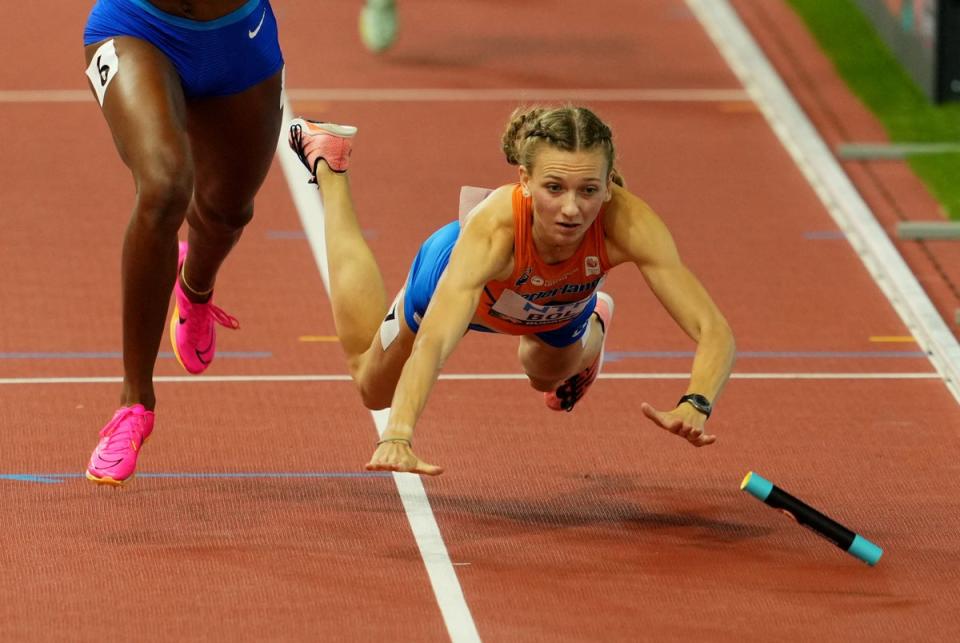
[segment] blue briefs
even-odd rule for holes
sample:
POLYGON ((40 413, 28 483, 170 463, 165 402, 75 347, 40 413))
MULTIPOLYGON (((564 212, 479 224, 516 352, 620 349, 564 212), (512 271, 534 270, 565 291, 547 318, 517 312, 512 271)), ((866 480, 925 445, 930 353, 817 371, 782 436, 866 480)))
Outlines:
MULTIPOLYGON (((432 234, 422 245, 414 260, 406 283, 404 295, 404 317, 409 328, 416 333, 441 276, 445 269, 460 231, 459 221, 453 221, 432 234)), ((561 348, 580 340, 594 310, 596 302, 595 293, 589 303, 579 315, 560 328, 544 332, 532 333, 547 344, 554 347, 561 348)), ((471 324, 469 329, 485 332, 496 332, 484 326, 471 324)))
POLYGON ((277 23, 268 0, 250 0, 233 12, 212 21, 195 21, 162 12, 146 0, 98 0, 90 14, 84 32, 84 46, 119 36, 130 36, 144 40, 155 46, 171 61, 180 77, 185 96, 191 98, 234 94, 249 88, 276 74, 284 66, 278 40, 277 23))

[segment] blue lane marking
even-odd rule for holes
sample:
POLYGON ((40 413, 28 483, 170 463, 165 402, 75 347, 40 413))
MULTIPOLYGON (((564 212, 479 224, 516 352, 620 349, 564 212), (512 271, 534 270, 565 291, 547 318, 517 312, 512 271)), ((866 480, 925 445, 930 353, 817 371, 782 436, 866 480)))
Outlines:
MULTIPOLYGON (((926 358, 926 353, 922 351, 893 351, 738 351, 737 355, 738 359, 748 358, 765 359, 795 358, 808 359, 855 359, 859 358, 880 359, 926 358)), ((695 353, 691 351, 606 351, 604 360, 608 362, 639 358, 691 359, 695 353)))
MULTIPOLYGON (((269 230, 265 232, 268 239, 281 240, 294 240, 307 239, 306 231, 290 230, 269 230)), ((377 231, 372 229, 362 229, 362 234, 365 239, 369 240, 378 238, 379 235, 377 231)))
MULTIPOLYGON (((0 352, 0 359, 122 359, 122 352, 0 352)), ((262 359, 272 357, 272 353, 267 351, 217 351, 217 357, 231 359, 262 359)), ((169 351, 162 351, 158 354, 158 358, 173 359, 173 353, 169 351)))
POLYGON ((55 484, 61 482, 61 480, 54 476, 30 474, 0 474, 0 479, 14 480, 18 481, 42 483, 47 484, 55 484))
POLYGON ((267 230, 266 234, 267 238, 272 239, 306 239, 307 237, 305 231, 267 230))
MULTIPOLYGON (((393 475, 389 472, 365 472, 208 472, 147 472, 135 474, 139 478, 176 479, 336 479, 359 478, 385 478, 393 475)), ((0 480, 5 480, 51 484, 56 484, 71 479, 83 478, 86 474, 80 473, 41 473, 37 474, 0 474, 0 480)))
POLYGON ((842 231, 836 230, 828 230, 826 231, 809 231, 803 233, 803 237, 809 240, 820 240, 841 239, 845 239, 846 235, 842 231))

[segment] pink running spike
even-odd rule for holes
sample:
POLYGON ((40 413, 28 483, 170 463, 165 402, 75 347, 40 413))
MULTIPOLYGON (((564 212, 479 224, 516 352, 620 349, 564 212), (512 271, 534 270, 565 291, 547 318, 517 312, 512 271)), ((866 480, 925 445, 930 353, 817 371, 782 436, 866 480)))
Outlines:
POLYGON ((170 336, 174 354, 177 360, 189 374, 201 374, 214 359, 216 346, 216 334, 215 323, 230 329, 240 329, 238 320, 213 304, 211 299, 204 303, 195 303, 189 300, 180 283, 179 275, 187 254, 188 246, 187 242, 180 242, 179 247, 178 276, 174 287, 175 305, 170 324, 170 336))
POLYGON ((308 120, 300 118, 296 118, 291 121, 288 143, 312 175, 311 182, 316 182, 316 173, 317 165, 321 159, 335 172, 341 173, 347 171, 353 136, 358 132, 356 127, 308 120))
POLYGON ((141 447, 153 430, 155 419, 155 412, 147 411, 140 403, 119 409, 99 433, 100 439, 91 456, 86 472, 86 477, 97 484, 120 485, 133 476, 141 447))
POLYGON ((597 301, 594 311, 601 320, 604 331, 600 352, 594 361, 589 367, 565 380, 555 391, 544 394, 546 404, 550 409, 558 411, 572 411, 577 402, 584 396, 601 371, 604 355, 604 346, 610 327, 614 310, 614 303, 611 296, 603 292, 597 292, 597 301))

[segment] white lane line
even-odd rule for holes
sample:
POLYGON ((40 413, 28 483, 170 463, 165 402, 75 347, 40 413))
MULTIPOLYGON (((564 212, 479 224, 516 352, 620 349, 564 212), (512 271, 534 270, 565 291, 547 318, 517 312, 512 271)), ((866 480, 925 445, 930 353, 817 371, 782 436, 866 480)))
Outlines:
POLYGON ((796 164, 853 247, 881 290, 886 296, 939 373, 956 400, 960 404, 960 345, 878 222, 813 125, 801 109, 727 0, 686 0, 691 10, 697 17, 731 68, 739 78, 796 164))
MULTIPOLYGON (((287 90, 288 98, 294 101, 396 102, 478 102, 501 101, 513 102, 534 101, 633 102, 694 102, 739 102, 752 100, 743 89, 721 89, 675 88, 653 89, 636 88, 616 89, 507 89, 379 88, 303 88, 287 90)), ((0 90, 0 103, 37 103, 94 102, 94 98, 89 90, 0 90)))
POLYGON ((297 89, 288 91, 288 96, 291 101, 327 100, 360 102, 472 102, 507 101, 512 102, 535 101, 633 102, 730 102, 751 101, 749 94, 741 89, 511 89, 460 89, 412 88, 386 89, 297 89))
MULTIPOLYGON (((733 373, 730 379, 757 380, 938 380, 942 377, 933 371, 927 372, 779 372, 733 373)), ((348 374, 277 374, 273 375, 154 376, 154 382, 199 384, 210 383, 251 383, 326 382, 347 382, 352 380, 348 374)), ((113 384, 122 383, 122 376, 105 376, 101 377, 20 377, 0 378, 0 385, 97 384, 113 384)), ((598 379, 619 380, 684 380, 690 377, 689 373, 675 372, 651 373, 601 373, 598 379)), ((525 374, 497 373, 484 373, 464 374, 440 374, 439 380, 459 381, 527 380, 525 374)))
MULTIPOLYGON (((422 558, 450 638, 456 643, 481 641, 478 632, 441 534, 420 477, 414 474, 398 473, 393 475, 414 537, 422 558)), ((329 294, 329 280, 324 238, 324 212, 318 190, 307 183, 306 173, 301 163, 287 147, 287 124, 293 114, 289 100, 284 99, 285 115, 278 145, 279 160, 326 289, 329 294)), ((389 410, 371 412, 378 434, 382 436, 385 428, 389 410)))
POLYGON ((95 105, 96 97, 88 90, 0 90, 0 103, 40 103, 89 102, 95 105))

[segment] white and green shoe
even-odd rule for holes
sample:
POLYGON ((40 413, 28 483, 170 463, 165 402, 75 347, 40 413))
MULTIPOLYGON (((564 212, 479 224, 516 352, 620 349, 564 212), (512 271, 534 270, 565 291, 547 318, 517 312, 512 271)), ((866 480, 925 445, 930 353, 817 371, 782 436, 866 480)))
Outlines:
POLYGON ((366 4, 361 11, 359 18, 359 31, 362 42, 372 53, 380 53, 388 49, 395 41, 398 30, 398 23, 395 0, 367 0, 366 4))

